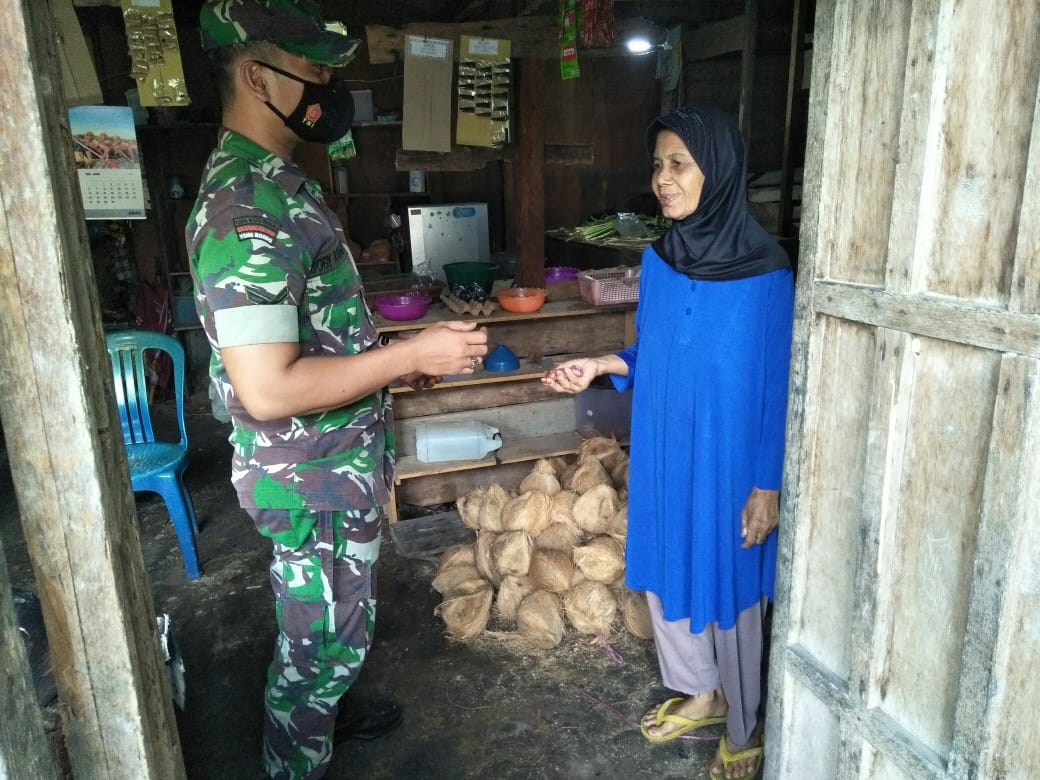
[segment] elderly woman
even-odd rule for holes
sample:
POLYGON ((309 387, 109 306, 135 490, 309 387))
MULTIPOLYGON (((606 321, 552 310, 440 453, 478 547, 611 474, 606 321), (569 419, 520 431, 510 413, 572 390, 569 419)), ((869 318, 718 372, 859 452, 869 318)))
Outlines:
POLYGON ((743 140, 732 118, 714 107, 688 107, 658 117, 647 130, 647 145, 653 164, 652 189, 672 227, 643 254, 637 315, 638 342, 617 354, 568 361, 547 372, 542 382, 559 392, 583 391, 596 376, 609 375, 618 390, 633 389, 626 585, 647 592, 662 680, 667 687, 683 693, 652 708, 641 721, 641 731, 650 742, 665 742, 707 725, 727 724, 711 769, 712 778, 751 778, 763 760, 759 718, 765 611, 773 591, 793 309, 793 275, 787 254, 751 216, 747 208, 743 140))

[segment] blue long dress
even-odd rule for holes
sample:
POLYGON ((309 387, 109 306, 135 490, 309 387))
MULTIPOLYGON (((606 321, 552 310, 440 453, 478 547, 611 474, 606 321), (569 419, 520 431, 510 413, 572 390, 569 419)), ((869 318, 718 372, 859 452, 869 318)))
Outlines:
POLYGON ((629 365, 628 377, 611 376, 618 390, 633 387, 626 563, 626 583, 630 589, 651 591, 661 599, 666 620, 690 619, 690 632, 699 633, 713 620, 723 629, 733 628, 738 613, 773 594, 776 551, 776 530, 761 544, 742 550, 740 513, 753 487, 777 491, 781 484, 793 311, 793 272, 785 269, 727 282, 694 280, 668 266, 650 246, 643 255, 636 323, 639 340, 618 355, 629 365))

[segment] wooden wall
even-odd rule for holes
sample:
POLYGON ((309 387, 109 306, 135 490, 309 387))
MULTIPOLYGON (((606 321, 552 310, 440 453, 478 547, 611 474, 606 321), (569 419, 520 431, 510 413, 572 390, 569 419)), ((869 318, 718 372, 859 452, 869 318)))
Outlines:
POLYGON ((1040 776, 1040 748, 1033 737, 1040 681, 1034 670, 1040 655, 1040 545, 1037 540, 1040 452, 1040 210, 1036 190, 1040 180, 1040 3, 936 2, 907 4, 830 0, 817 5, 809 137, 781 535, 780 578, 770 679, 766 777, 927 778, 1032 778, 1040 776))

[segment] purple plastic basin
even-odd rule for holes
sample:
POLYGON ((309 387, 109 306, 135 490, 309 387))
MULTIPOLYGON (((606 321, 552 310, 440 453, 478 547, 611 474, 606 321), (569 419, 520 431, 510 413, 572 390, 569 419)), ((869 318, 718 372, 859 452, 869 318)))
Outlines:
POLYGON ((575 267, 548 267, 544 269, 544 278, 546 284, 558 283, 572 280, 576 278, 580 270, 575 267))
POLYGON ((423 316, 427 311, 430 301, 429 297, 418 295, 404 295, 400 296, 387 296, 378 298, 373 302, 380 315, 387 319, 398 321, 405 321, 417 319, 423 316))

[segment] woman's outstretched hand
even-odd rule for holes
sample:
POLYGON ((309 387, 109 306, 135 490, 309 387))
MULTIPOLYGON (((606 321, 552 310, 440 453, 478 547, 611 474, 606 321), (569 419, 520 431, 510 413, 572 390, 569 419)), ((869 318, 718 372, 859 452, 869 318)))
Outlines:
POLYGON ((543 384, 557 392, 573 394, 586 389, 597 375, 598 367, 597 361, 592 358, 582 358, 567 361, 546 371, 543 375, 541 380, 543 384))

